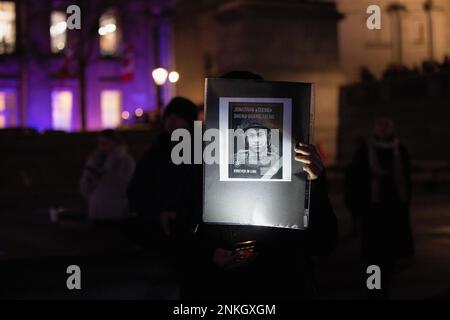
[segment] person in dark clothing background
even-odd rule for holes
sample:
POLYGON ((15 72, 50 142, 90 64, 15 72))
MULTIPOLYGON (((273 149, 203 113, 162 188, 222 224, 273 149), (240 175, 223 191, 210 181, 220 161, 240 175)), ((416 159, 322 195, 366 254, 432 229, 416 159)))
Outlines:
MULTIPOLYGON (((201 192, 201 186, 195 186, 195 182, 201 177, 201 166, 184 164, 176 165, 171 161, 171 149, 177 142, 171 142, 171 133, 175 130, 181 128, 192 131, 194 122, 197 116, 197 107, 189 100, 181 97, 177 97, 172 99, 164 110, 163 119, 163 132, 157 137, 156 141, 139 161, 128 188, 127 193, 131 210, 137 214, 138 233, 145 237, 140 241, 144 241, 146 245, 158 251, 171 259, 175 257, 176 243, 176 237, 181 236, 178 231, 179 229, 184 231, 192 228, 197 225, 191 221, 191 217, 181 216, 199 195, 195 193, 201 192)), ((200 219, 200 215, 192 219, 196 222, 200 219)))
POLYGON ((359 210, 362 220, 361 256, 365 266, 374 264, 379 266, 381 270, 381 290, 373 290, 370 297, 377 298, 387 298, 389 286, 391 281, 394 264, 397 259, 411 257, 414 252, 413 240, 411 231, 409 207, 411 199, 411 177, 410 160, 407 150, 399 141, 394 132, 394 125, 392 119, 384 115, 376 118, 374 125, 374 133, 370 139, 359 147, 347 171, 351 183, 347 184, 348 204, 359 210))
POLYGON ((112 129, 106 129, 99 133, 97 139, 97 148, 89 157, 86 163, 80 182, 80 189, 81 193, 88 201, 88 218, 90 222, 97 226, 125 226, 130 218, 131 218, 126 193, 127 185, 135 168, 135 162, 132 156, 128 153, 127 148, 120 134, 112 129))
MULTIPOLYGON (((311 209, 311 220, 310 227, 305 231, 266 227, 250 226, 215 225, 206 224, 201 225, 197 242, 203 251, 199 256, 199 260, 205 263, 198 273, 192 276, 197 282, 186 283, 182 297, 186 298, 221 299, 266 299, 270 298, 281 299, 311 298, 315 296, 314 276, 312 260, 312 256, 326 256, 332 252, 337 242, 337 221, 328 197, 323 164, 317 151, 313 145, 299 143, 295 149, 296 155, 296 160, 304 163, 304 169, 308 177, 312 180, 311 209), (256 241, 257 253, 243 259, 235 254, 233 249, 236 244, 250 240, 256 241)), ((235 71, 223 76, 225 78, 262 80, 261 76, 245 71, 235 71)))
MULTIPOLYGON (((344 194, 344 198, 345 204, 350 214, 351 226, 350 237, 358 237, 361 232, 361 216, 365 203, 364 199, 353 194, 360 191, 358 189, 354 190, 358 183, 359 175, 353 174, 358 172, 353 169, 354 164, 349 164, 345 169, 344 194)), ((355 141, 356 149, 358 149, 365 144, 365 138, 359 135, 355 141)))
MULTIPOLYGON (((135 239, 152 252, 158 253, 163 260, 169 263, 169 269, 176 274, 170 274, 172 284, 179 288, 179 283, 192 274, 193 269, 198 266, 198 260, 192 258, 192 253, 198 252, 197 245, 192 244, 193 234, 201 218, 201 211, 194 207, 201 201, 202 191, 202 165, 186 164, 175 165, 172 161, 171 156, 172 148, 177 142, 171 142, 171 133, 177 129, 188 129, 192 134, 194 122, 197 117, 197 106, 189 100, 181 97, 177 97, 172 99, 166 107, 162 119, 163 131, 138 163, 135 171, 127 190, 130 208, 137 216, 135 223, 135 239)), ((179 293, 174 293, 170 298, 176 298, 179 293)))

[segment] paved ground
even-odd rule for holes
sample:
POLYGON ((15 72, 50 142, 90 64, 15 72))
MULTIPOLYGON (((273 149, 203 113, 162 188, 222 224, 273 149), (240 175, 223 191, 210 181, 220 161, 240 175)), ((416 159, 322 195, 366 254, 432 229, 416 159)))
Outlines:
MULTIPOLYGON (((416 252, 415 257, 410 261, 400 261, 397 265, 391 293, 391 299, 418 299, 429 298, 450 299, 450 197, 443 195, 416 195, 413 200, 412 211, 412 222, 416 252)), ((366 279, 359 260, 359 240, 349 236, 349 216, 343 206, 342 197, 334 194, 333 201, 339 218, 341 237, 339 245, 335 253, 329 258, 318 261, 317 265, 321 294, 323 298, 338 299, 364 299, 368 296, 365 284, 366 279)))
MULTIPOLYGON (((169 298, 176 296, 176 286, 169 280, 171 268, 154 254, 143 252, 140 248, 128 241, 124 241, 120 233, 107 229, 99 231, 79 222, 66 222, 59 225, 50 224, 44 215, 32 217, 0 216, 0 297, 14 298, 75 299, 146 299, 169 298), (79 264, 83 271, 83 290, 79 292, 71 292, 65 289, 66 267, 71 264, 79 264)), ((450 198, 443 195, 416 195, 413 203, 412 218, 417 254, 414 260, 401 262, 398 266, 392 291, 392 298, 399 299, 440 298, 450 298, 450 198)), ((342 203, 342 197, 336 193, 332 198, 339 218, 341 237, 337 250, 330 258, 317 260, 317 269, 320 297, 330 299, 364 299, 367 295, 359 261, 359 244, 357 239, 349 237, 349 217, 342 203)))

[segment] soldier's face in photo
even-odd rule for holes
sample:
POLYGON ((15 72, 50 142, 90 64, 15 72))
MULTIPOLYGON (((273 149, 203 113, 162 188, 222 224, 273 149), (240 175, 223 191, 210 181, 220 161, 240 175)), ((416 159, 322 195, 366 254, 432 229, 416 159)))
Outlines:
POLYGON ((252 128, 247 130, 246 134, 249 147, 250 151, 257 153, 264 151, 267 147, 268 143, 268 134, 266 129, 256 129, 252 128))

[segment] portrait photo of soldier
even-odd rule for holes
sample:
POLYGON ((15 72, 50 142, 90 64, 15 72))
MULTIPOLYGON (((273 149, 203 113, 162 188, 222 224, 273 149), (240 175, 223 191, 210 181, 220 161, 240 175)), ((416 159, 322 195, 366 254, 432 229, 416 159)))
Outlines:
POLYGON ((282 164, 280 151, 279 134, 279 129, 272 130, 262 123, 256 122, 244 122, 239 128, 243 131, 245 142, 245 148, 238 150, 234 153, 233 162, 230 166, 229 174, 231 178, 264 179, 280 179, 282 176, 282 164))

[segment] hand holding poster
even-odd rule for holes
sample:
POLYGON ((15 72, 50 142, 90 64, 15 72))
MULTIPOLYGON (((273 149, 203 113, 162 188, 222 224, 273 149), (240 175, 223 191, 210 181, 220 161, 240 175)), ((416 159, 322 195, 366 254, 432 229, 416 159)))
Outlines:
POLYGON ((203 219, 207 223, 256 225, 301 229, 305 229, 308 225, 309 205, 309 183, 302 169, 302 164, 293 160, 293 148, 298 141, 309 142, 311 121, 311 98, 312 84, 274 82, 254 80, 207 79, 206 84, 206 129, 219 129, 220 135, 219 146, 220 160, 219 164, 204 164, 204 210, 203 219))

